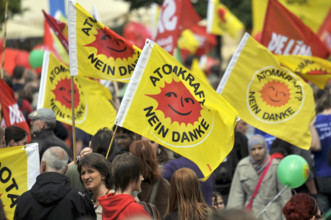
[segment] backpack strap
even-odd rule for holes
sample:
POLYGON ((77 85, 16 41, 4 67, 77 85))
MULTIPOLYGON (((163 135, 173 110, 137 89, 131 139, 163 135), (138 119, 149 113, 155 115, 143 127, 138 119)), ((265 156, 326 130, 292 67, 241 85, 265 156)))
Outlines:
POLYGON ((160 181, 161 180, 158 180, 154 183, 151 195, 148 202, 150 203, 154 203, 157 192, 159 187, 160 181))
POLYGON ((246 209, 251 210, 252 210, 253 201, 255 198, 258 192, 264 178, 266 174, 269 169, 272 162, 273 158, 270 158, 270 160, 267 166, 264 170, 258 182, 253 194, 247 206, 246 205, 246 209))

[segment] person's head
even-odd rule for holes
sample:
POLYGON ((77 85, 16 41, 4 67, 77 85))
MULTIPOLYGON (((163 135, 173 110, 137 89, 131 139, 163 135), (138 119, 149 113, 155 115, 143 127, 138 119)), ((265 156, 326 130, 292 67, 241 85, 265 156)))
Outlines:
POLYGON ((25 70, 25 67, 23 66, 16 66, 13 71, 13 73, 12 77, 14 80, 18 80, 23 79, 24 74, 25 70))
POLYGON ((259 135, 255 135, 250 138, 249 137, 248 144, 249 150, 251 158, 255 161, 260 161, 264 159, 267 153, 267 144, 263 136, 259 135))
POLYGON ((248 124, 244 121, 241 119, 237 122, 235 129, 236 131, 240 132, 245 135, 246 135, 247 130, 248 128, 248 124))
POLYGON ((66 172, 69 159, 69 158, 65 150, 60 147, 55 146, 47 149, 44 153, 41 160, 41 164, 40 169, 41 173, 48 172, 57 172, 63 174, 66 172))
POLYGON ((24 129, 17 126, 9 126, 5 128, 5 142, 7 147, 22 146, 26 145, 28 140, 28 134, 24 129))
POLYGON ((130 153, 125 153, 123 154, 117 155, 114 159, 111 165, 111 174, 115 189, 115 191, 126 191, 130 186, 132 189, 132 191, 139 191, 141 182, 143 179, 142 175, 143 173, 142 164, 140 160, 135 156, 128 154, 130 153))
POLYGON ((170 180, 170 184, 169 207, 169 213, 173 212, 178 210, 179 214, 184 219, 191 219, 192 215, 203 216, 205 215, 206 210, 201 207, 200 204, 205 204, 200 188, 200 184, 197 176, 195 172, 188 168, 182 168, 174 172, 170 180))
POLYGON ((80 159, 77 168, 81 176, 81 180, 84 185, 86 189, 94 191, 103 184, 109 189, 112 187, 111 179, 110 174, 110 163, 103 155, 96 153, 92 153, 86 155, 80 159))
POLYGON ((330 109, 331 107, 331 94, 329 92, 325 92, 317 101, 316 99, 316 113, 319 113, 327 109, 330 109))
POLYGON ((246 210, 247 209, 229 208, 231 209, 227 209, 216 211, 218 212, 214 212, 209 216, 208 220, 259 220, 254 216, 253 212, 246 210))
POLYGON ((118 127, 116 132, 115 135, 115 141, 116 145, 120 147, 122 151, 124 151, 129 152, 129 148, 131 143, 135 140, 137 140, 137 134, 129 130, 122 127, 118 127))
POLYGON ((312 220, 323 219, 321 215, 321 212, 315 199, 307 194, 303 193, 299 193, 294 195, 293 195, 290 200, 286 203, 282 210, 283 213, 286 219, 287 220, 312 220))
POLYGON ((31 134, 36 134, 45 129, 54 129, 56 125, 56 116, 53 110, 52 110, 48 108, 41 108, 33 112, 28 115, 28 118, 31 119, 31 134))
MULTIPOLYGON (((113 133, 111 130, 105 127, 106 128, 99 129, 91 139, 90 146, 92 149, 94 153, 96 153, 106 156, 111 139, 112 139, 113 133)), ((114 145, 113 143, 111 147, 110 154, 108 155, 112 155, 112 153, 114 150, 114 145)))
POLYGON ((130 148, 130 153, 138 158, 142 161, 143 167, 143 175, 144 179, 153 182, 156 180, 160 179, 161 175, 158 167, 157 158, 156 152, 151 145, 150 146, 149 140, 138 140, 131 143, 130 148))
POLYGON ((225 207, 223 199, 220 193, 216 192, 213 192, 212 201, 212 206, 217 210, 223 210, 225 207))
POLYGON ((0 128, 0 148, 2 148, 6 147, 5 136, 5 130, 1 125, 0 128))

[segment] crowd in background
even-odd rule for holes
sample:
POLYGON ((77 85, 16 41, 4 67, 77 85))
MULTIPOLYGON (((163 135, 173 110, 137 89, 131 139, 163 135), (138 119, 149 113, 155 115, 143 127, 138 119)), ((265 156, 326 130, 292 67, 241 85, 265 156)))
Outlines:
MULTIPOLYGON (((15 213, 15 219, 51 219, 55 216, 60 219, 182 219, 322 219, 322 213, 328 212, 331 206, 331 95, 328 87, 324 90, 314 89, 317 115, 311 126, 313 138, 311 150, 307 151, 257 130, 241 120, 236 124, 234 148, 205 183, 198 180, 203 177, 199 168, 191 161, 146 138, 119 126, 115 134, 110 128, 101 128, 94 136, 76 128, 77 163, 73 163, 71 127, 57 121, 53 111, 45 108, 36 110, 40 76, 18 65, 14 70, 12 76, 5 75, 4 81, 13 89, 19 107, 30 126, 30 133, 16 126, 0 127, 1 148, 27 145, 29 135, 32 143, 39 143, 41 173, 32 189, 22 195, 18 201, 15 213), (277 166, 282 159, 291 154, 296 154, 305 158, 309 165, 311 171, 305 184, 299 188, 285 190, 265 211, 260 213, 268 204, 284 187, 277 178, 277 166), (105 158, 113 135, 115 140, 111 148, 109 157, 105 158)), ((220 72, 211 73, 213 81, 221 79, 220 72)), ((0 219, 5 219, 3 211, 0 211, 0 219)))

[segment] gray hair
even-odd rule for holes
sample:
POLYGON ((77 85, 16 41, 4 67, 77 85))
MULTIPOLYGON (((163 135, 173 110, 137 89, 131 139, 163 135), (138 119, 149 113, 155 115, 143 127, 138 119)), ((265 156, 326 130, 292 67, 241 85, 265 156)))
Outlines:
POLYGON ((62 173, 64 173, 66 169, 69 159, 68 155, 65 150, 60 147, 55 146, 50 148, 45 151, 42 157, 42 161, 45 161, 47 166, 50 168, 62 173))

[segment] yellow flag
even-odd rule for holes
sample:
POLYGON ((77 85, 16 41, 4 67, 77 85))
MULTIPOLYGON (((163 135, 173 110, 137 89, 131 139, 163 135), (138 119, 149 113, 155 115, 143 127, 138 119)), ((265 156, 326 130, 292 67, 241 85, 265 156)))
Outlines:
POLYGON ((150 139, 180 154, 196 163, 206 178, 214 171, 232 149, 234 142, 234 129, 237 113, 233 107, 227 102, 209 86, 204 83, 197 75, 193 74, 163 49, 152 41, 147 41, 125 94, 114 124, 124 127, 150 139))
POLYGON ((280 66, 279 62, 273 54, 246 33, 231 60, 217 90, 239 113, 240 117, 249 124, 261 130, 303 149, 309 149, 311 142, 311 135, 309 130, 309 126, 315 115, 315 105, 311 87, 298 76, 280 66))
POLYGON ((226 33, 228 33, 231 37, 236 38, 237 38, 239 34, 243 31, 244 27, 243 23, 236 17, 232 13, 227 7, 219 2, 219 0, 208 0, 207 21, 207 32, 210 33, 217 35, 222 35, 226 33))
POLYGON ((132 74, 141 51, 140 49, 129 42, 95 19, 78 4, 71 0, 68 1, 68 23, 69 45, 69 54, 71 75, 78 75, 102 79, 116 81, 128 82, 132 74))
POLYGON ((35 182, 36 178, 40 174, 39 165, 39 155, 38 144, 30 144, 26 146, 27 147, 22 146, 6 148, 0 148, 0 198, 3 203, 5 212, 7 219, 13 219, 15 210, 17 204, 17 200, 21 194, 25 192, 31 188, 35 182))
POLYGON ((194 58, 192 62, 191 69, 192 72, 196 75, 207 85, 211 86, 207 78, 205 73, 204 72, 200 67, 199 62, 197 58, 194 58))
MULTIPOLYGON (((299 1, 277 0, 294 14, 299 17, 302 21, 316 33, 317 33, 319 29, 326 17, 328 12, 331 8, 331 1, 325 0, 315 0, 299 1)), ((263 0, 252 0, 253 22, 253 28, 252 35, 254 36, 262 30, 264 22, 265 14, 268 2, 263 0)))
POLYGON ((311 82, 317 86, 321 89, 325 89, 324 88, 326 84, 331 78, 331 62, 327 60, 317 57, 306 56, 300 55, 278 55, 276 56, 279 61, 281 65, 287 68, 291 71, 299 75, 305 79, 311 82))
MULTIPOLYGON (((75 119, 75 126, 90 134, 94 135, 100 128, 107 127, 112 127, 114 123, 116 112, 110 102, 111 98, 112 98, 109 90, 97 81, 76 75, 74 78, 74 97, 75 119)), ((41 84, 39 92, 38 108, 42 108, 46 107, 52 109, 55 113, 58 120, 67 124, 72 124, 71 83, 71 79, 68 67, 56 59, 53 55, 48 52, 45 52, 41 80, 41 84)))
POLYGON ((200 44, 199 40, 195 37, 193 32, 189 29, 185 29, 181 34, 181 35, 178 40, 178 46, 180 49, 184 49, 188 50, 191 54, 194 54, 200 45, 200 44))

